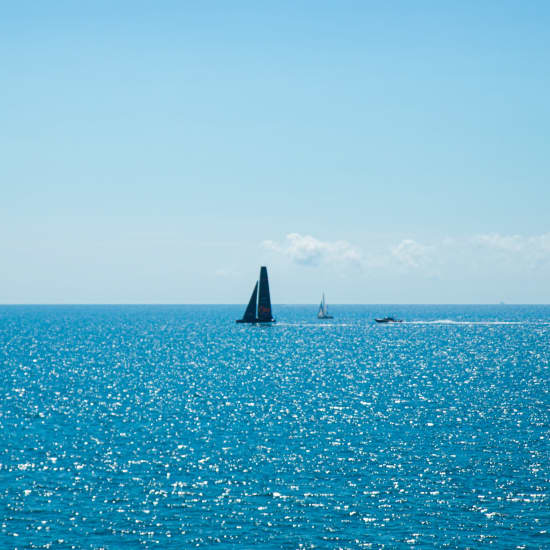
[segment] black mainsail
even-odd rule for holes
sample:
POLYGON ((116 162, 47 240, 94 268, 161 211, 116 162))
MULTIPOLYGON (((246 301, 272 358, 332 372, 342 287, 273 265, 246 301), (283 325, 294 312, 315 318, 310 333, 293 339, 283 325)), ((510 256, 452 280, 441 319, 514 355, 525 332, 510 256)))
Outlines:
POLYGON ((273 322, 268 279, 266 266, 262 266, 260 272, 259 298, 258 303, 258 320, 261 322, 273 322))
POLYGON ((243 318, 236 321, 238 323, 266 323, 275 322, 272 316, 272 312, 267 271, 266 266, 261 266, 259 284, 257 281, 247 307, 244 314, 243 318), (258 296, 258 286, 259 288, 259 299, 258 296))

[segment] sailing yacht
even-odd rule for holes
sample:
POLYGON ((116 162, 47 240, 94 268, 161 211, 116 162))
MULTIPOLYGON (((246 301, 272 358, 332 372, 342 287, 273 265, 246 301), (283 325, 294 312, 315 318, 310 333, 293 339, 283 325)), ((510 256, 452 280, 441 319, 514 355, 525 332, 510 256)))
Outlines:
POLYGON ((238 323, 271 323, 276 321, 272 316, 272 312, 268 279, 266 266, 261 266, 259 281, 256 282, 249 302, 242 319, 235 321, 238 323))
POLYGON ((320 319, 333 319, 333 316, 329 315, 328 312, 328 306, 326 305, 325 296, 323 292, 322 298, 317 316, 320 319))

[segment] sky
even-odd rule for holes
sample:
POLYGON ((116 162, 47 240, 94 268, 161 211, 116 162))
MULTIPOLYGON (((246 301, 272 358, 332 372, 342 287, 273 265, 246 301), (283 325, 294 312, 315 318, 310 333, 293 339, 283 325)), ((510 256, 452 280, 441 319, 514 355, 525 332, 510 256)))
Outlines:
POLYGON ((323 290, 331 303, 550 303, 550 101, 550 3, 544 1, 382 2, 111 2, 99 0, 92 2, 3 2, 0 25, 0 303, 246 303, 261 265, 268 265, 273 303, 317 303, 323 290))

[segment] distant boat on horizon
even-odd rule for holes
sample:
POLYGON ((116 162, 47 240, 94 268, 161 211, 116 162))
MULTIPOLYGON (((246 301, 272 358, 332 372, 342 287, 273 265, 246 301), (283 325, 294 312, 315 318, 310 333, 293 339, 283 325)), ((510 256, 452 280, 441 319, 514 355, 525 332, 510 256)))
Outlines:
POLYGON ((275 322, 272 312, 267 270, 265 266, 261 266, 259 281, 256 281, 251 297, 242 319, 236 320, 236 323, 249 323, 253 324, 260 323, 271 323, 275 322))
POLYGON ((328 307, 326 304, 325 298, 325 294, 323 292, 322 297, 322 299, 320 304, 318 313, 317 315, 318 319, 333 319, 333 316, 329 315, 328 312, 328 307))

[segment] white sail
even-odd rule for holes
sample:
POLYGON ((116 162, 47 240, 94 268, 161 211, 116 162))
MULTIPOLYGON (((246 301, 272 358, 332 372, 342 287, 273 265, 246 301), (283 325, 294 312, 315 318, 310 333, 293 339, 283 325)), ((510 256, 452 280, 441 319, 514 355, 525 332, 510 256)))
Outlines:
POLYGON ((325 301, 325 297, 324 293, 323 293, 321 302, 319 308, 318 314, 318 318, 322 319, 325 318, 331 318, 328 314, 328 308, 325 301))
POLYGON ((325 297, 323 294, 323 299, 322 299, 320 304, 319 305, 319 313, 318 311, 317 316, 320 320, 321 319, 325 316, 325 297))

